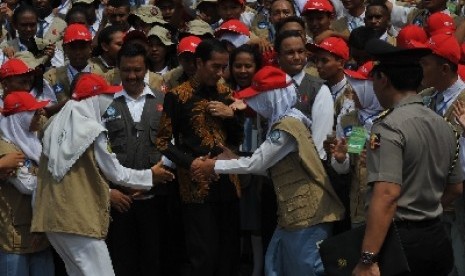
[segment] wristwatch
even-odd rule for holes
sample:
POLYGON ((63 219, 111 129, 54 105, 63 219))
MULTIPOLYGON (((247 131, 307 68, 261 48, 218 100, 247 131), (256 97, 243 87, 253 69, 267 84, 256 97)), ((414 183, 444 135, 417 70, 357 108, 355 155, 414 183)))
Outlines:
POLYGON ((360 261, 362 264, 369 265, 373 264, 378 262, 378 254, 372 253, 373 252, 363 251, 361 254, 360 261))

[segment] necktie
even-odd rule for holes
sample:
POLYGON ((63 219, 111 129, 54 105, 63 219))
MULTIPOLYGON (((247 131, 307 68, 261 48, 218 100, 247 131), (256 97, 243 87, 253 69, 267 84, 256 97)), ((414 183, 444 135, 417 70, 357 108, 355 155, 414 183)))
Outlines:
POLYGON ((39 24, 36 36, 39 38, 43 38, 44 34, 44 32, 47 22, 43 19, 39 19, 38 22, 38 26, 39 24))
POLYGON ((442 116, 443 116, 446 105, 446 102, 444 102, 444 97, 442 93, 438 93, 436 99, 436 113, 442 116))

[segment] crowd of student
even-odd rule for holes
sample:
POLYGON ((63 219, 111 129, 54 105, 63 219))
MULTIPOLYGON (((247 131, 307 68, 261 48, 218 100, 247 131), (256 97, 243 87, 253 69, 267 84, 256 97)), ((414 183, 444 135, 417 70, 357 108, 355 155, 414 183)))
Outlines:
MULTIPOLYGON (((423 247, 406 238, 404 246, 414 275, 465 275, 465 221, 464 198, 455 199, 462 191, 461 174, 465 172, 464 147, 449 161, 449 137, 435 137, 445 145, 432 150, 438 161, 415 166, 419 160, 402 156, 406 163, 396 162, 394 144, 406 149, 403 128, 389 121, 371 134, 373 125, 388 116, 406 120, 411 115, 392 111, 404 102, 378 92, 419 92, 422 104, 448 120, 457 134, 462 134, 465 124, 465 82, 465 24, 460 3, 436 0, 418 2, 345 0, 201 0, 195 1, 163 0, 63 0, 8 0, 0 4, 1 26, 0 80, 2 89, 0 134, 0 275, 239 275, 241 257, 249 244, 253 262, 252 275, 326 275, 316 245, 326 238, 366 223, 370 213, 365 206, 376 192, 373 183, 436 182, 432 186, 406 188, 396 197, 397 211, 389 218, 397 221, 401 232, 404 226, 420 237, 425 227, 441 226, 441 233, 423 247), (453 243, 439 247, 442 235, 453 243), (428 260, 436 272, 423 263, 428 260)), ((361 252, 367 266, 376 262, 377 249, 368 232, 361 252)), ((356 275, 369 275, 357 266, 356 275)), ((462 146, 465 140, 461 135, 457 143, 462 146)), ((442 122, 432 128, 443 129, 442 122)))

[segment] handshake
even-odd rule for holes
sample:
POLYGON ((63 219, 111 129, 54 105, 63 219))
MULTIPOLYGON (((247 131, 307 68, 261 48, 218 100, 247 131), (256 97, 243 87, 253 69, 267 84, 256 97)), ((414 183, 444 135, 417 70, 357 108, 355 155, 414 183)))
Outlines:
POLYGON ((219 145, 223 152, 214 158, 211 158, 210 155, 198 157, 191 163, 190 172, 193 181, 200 182, 207 182, 216 181, 219 179, 219 175, 215 173, 214 167, 217 160, 225 160, 236 159, 239 157, 229 149, 223 145, 219 145))

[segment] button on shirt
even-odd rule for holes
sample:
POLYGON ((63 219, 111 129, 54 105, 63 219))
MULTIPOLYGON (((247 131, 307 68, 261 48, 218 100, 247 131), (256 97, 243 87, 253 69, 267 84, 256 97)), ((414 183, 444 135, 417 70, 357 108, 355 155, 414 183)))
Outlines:
POLYGON ((140 122, 147 94, 148 95, 155 97, 155 96, 152 91, 148 86, 145 86, 143 90, 142 94, 135 99, 132 97, 124 90, 115 94, 114 97, 115 99, 122 96, 125 97, 126 103, 132 118, 135 123, 140 122))
MULTIPOLYGON (((326 160, 326 153, 323 147, 323 143, 326 139, 327 135, 332 133, 332 130, 334 122, 334 102, 330 90, 327 85, 322 85, 315 98, 312 109, 312 122, 311 129, 312 137, 316 147, 321 159, 326 160)), ((300 73, 292 77, 292 78, 297 86, 300 86, 304 77, 306 72, 302 71, 300 73)))

